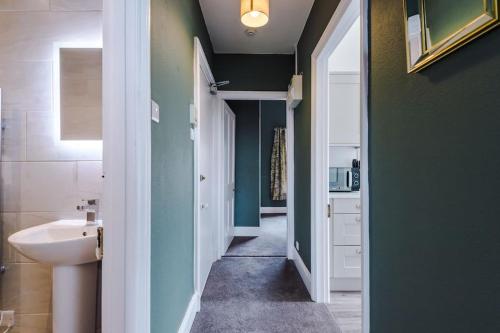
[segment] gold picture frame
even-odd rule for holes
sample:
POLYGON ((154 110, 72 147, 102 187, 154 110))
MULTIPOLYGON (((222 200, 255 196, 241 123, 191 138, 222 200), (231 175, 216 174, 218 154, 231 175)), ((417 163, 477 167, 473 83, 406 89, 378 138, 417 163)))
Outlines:
POLYGON ((408 73, 418 72, 500 24, 499 12, 500 0, 404 0, 404 19, 407 62, 407 69, 408 73))

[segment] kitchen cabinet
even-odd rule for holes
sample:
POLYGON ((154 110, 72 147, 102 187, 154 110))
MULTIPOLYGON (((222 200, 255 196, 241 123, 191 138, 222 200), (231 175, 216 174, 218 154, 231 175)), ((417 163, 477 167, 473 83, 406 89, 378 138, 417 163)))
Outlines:
POLYGON ((361 237, 361 204, 359 198, 342 198, 342 194, 333 194, 330 202, 332 213, 330 220, 330 287, 332 291, 357 291, 361 290, 361 266, 362 260, 361 237))
POLYGON ((330 112, 329 135, 329 144, 340 146, 360 146, 360 74, 355 72, 336 72, 330 74, 330 82, 329 87, 330 91, 329 108, 330 112))

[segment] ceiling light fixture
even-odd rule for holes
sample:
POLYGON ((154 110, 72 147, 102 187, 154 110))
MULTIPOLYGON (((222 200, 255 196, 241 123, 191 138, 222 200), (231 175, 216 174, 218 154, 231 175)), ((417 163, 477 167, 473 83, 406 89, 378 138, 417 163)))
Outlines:
POLYGON ((267 24, 269 20, 269 0, 241 0, 241 22, 246 26, 253 28, 261 27, 267 24))

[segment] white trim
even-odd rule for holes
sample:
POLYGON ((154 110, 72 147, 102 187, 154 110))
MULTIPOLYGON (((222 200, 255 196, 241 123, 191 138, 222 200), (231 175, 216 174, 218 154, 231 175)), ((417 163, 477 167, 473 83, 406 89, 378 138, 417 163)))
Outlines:
POLYGON ((359 0, 341 0, 322 36, 311 56, 311 67, 312 72, 311 85, 312 106, 311 111, 311 222, 311 249, 312 297, 314 301, 322 303, 330 303, 330 269, 329 224, 327 214, 328 200, 328 168, 329 162, 328 146, 329 114, 328 109, 329 82, 328 59, 360 14, 359 0))
POLYGON ((231 91, 219 90, 217 95, 221 98, 225 100, 286 100, 287 96, 287 91, 231 91))
POLYGON ((369 180, 369 108, 368 104, 369 96, 369 29, 368 25, 369 15, 369 0, 360 0, 361 4, 361 73, 361 150, 361 160, 364 166, 360 169, 361 173, 361 206, 362 228, 361 236, 362 238, 362 268, 361 272, 362 276, 362 333, 370 333, 370 252, 369 227, 370 223, 369 190, 370 185, 369 180))
POLYGON ((311 274, 304 263, 300 255, 294 247, 293 254, 293 259, 296 267, 301 277, 303 282, 307 289, 310 295, 311 295, 311 274))
POLYGON ((234 236, 247 237, 257 237, 261 235, 261 228, 259 227, 234 227, 234 236))
MULTIPOLYGON (((199 123, 195 129, 194 152, 194 204, 193 208, 194 212, 194 277, 195 293, 201 295, 203 291, 203 287, 201 279, 201 251, 200 246, 201 242, 200 231, 200 221, 199 219, 201 206, 200 203, 199 178, 200 172, 199 168, 200 152, 199 148, 200 146, 199 127, 199 123)), ((194 59, 193 63, 194 81, 194 102, 196 115, 196 119, 200 120, 201 98, 200 85, 202 74, 206 77, 209 82, 216 82, 212 73, 199 38, 194 36, 194 59)), ((221 110, 217 107, 217 111, 221 110)), ((217 257, 219 251, 217 249, 217 257)), ((199 312, 199 306, 197 310, 199 312)))
POLYGON ((103 17, 104 44, 103 53, 103 160, 104 168, 103 215, 105 232, 103 265, 102 312, 102 332, 150 332, 150 241, 151 154, 150 81, 150 33, 149 20, 150 4, 149 0, 104 0, 103 17))
POLYGON ((260 214, 286 214, 288 210, 287 207, 260 207, 260 214))
MULTIPOLYGON (((199 294, 195 293, 192 297, 187 308, 180 326, 179 325, 178 333, 189 333, 191 329, 197 312, 200 307, 200 298, 199 294)), ((148 331, 143 331, 146 332, 150 332, 148 331)))
POLYGON ((215 145, 216 149, 215 154, 215 159, 216 163, 220 163, 218 168, 216 168, 217 180, 216 178, 217 188, 217 196, 218 200, 217 209, 217 221, 223 221, 222 223, 217 222, 217 258, 219 261, 227 249, 225 247, 225 225, 224 220, 225 194, 225 186, 224 171, 225 173, 224 161, 224 101, 219 99, 219 105, 215 119, 214 133, 215 137, 215 145))
POLYGON ((287 128, 286 133, 287 165, 287 256, 289 260, 293 260, 295 251, 296 251, 294 244, 295 240, 294 223, 294 206, 295 208, 294 199, 294 110, 287 102, 286 117, 286 124, 287 128))
MULTIPOLYGON (((225 143, 224 139, 225 121, 224 122, 225 113, 228 112, 234 119, 235 117, 233 112, 224 100, 220 99, 220 104, 221 108, 220 115, 221 117, 220 122, 221 126, 220 135, 221 135, 219 144, 221 151, 221 153, 219 161, 221 161, 220 174, 220 200, 219 208, 221 213, 220 214, 218 226, 219 232, 218 239, 219 247, 218 259, 221 259, 222 257, 227 251, 232 241, 234 233, 234 215, 233 218, 233 224, 230 229, 226 232, 225 219, 225 206, 226 202, 225 197, 225 185, 226 187, 225 172, 227 167, 224 154, 225 149, 224 145, 225 143), (232 239, 226 244, 226 238, 232 239)), ((233 133, 233 139, 235 139, 235 133, 233 133)), ((233 208, 233 215, 234 213, 234 206, 233 208)), ((233 202, 234 204, 234 197, 233 202)))

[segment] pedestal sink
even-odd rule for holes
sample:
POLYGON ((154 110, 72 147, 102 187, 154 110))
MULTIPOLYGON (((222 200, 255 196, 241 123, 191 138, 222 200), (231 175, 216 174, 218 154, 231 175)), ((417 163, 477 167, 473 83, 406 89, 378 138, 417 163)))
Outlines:
POLYGON ((101 223, 87 227, 85 220, 60 220, 19 231, 8 238, 9 243, 23 255, 35 261, 53 266, 53 333, 95 333, 97 272, 97 259, 96 255, 97 237, 97 229, 101 223))

